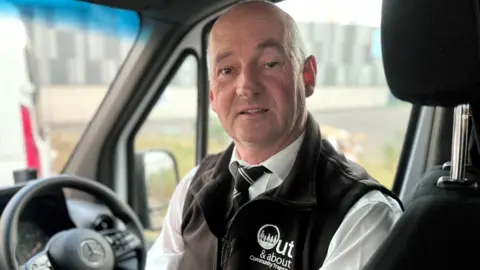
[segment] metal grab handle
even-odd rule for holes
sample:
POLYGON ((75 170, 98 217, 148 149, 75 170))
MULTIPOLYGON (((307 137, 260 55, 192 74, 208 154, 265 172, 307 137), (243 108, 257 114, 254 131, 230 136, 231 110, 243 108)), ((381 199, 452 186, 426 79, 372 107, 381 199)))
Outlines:
POLYGON ((470 106, 467 104, 457 106, 454 110, 453 128, 451 161, 444 164, 442 169, 450 169, 450 176, 442 176, 437 182, 437 186, 443 188, 464 188, 471 189, 469 188, 478 189, 478 183, 473 179, 468 179, 466 173, 469 134, 469 119, 471 115, 470 106))
POLYGON ((466 175, 466 168, 465 168, 467 160, 468 141, 469 135, 468 133, 469 127, 470 107, 467 103, 466 105, 458 105, 454 110, 453 128, 452 147, 451 169, 450 174, 451 181, 465 181, 466 175))

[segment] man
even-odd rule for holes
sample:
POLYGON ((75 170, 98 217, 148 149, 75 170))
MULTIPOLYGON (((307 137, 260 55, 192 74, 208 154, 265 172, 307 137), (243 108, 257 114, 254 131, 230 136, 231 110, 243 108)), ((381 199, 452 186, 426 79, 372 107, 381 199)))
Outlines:
POLYGON ((296 25, 291 17, 273 4, 260 1, 248 1, 234 7, 219 18, 212 29, 209 42, 210 94, 211 105, 234 144, 222 153, 208 157, 182 180, 173 194, 161 235, 148 254, 147 269, 203 270, 218 269, 308 269, 336 270, 361 269, 386 236, 402 212, 401 205, 388 190, 380 186, 359 166, 350 162, 335 151, 327 141, 321 139, 319 127, 306 109, 306 98, 314 93, 316 64, 314 56, 307 57, 296 25))

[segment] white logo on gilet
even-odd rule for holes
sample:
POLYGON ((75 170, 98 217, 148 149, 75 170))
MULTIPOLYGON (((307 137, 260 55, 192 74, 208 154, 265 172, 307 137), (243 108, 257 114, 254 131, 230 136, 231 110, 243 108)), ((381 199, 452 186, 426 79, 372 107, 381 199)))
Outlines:
POLYGON ((281 237, 280 229, 276 226, 271 224, 266 224, 259 229, 257 233, 257 241, 260 246, 262 250, 259 256, 250 255, 249 259, 253 261, 267 266, 273 269, 287 270, 292 268, 292 260, 294 251, 295 241, 285 242, 281 237))

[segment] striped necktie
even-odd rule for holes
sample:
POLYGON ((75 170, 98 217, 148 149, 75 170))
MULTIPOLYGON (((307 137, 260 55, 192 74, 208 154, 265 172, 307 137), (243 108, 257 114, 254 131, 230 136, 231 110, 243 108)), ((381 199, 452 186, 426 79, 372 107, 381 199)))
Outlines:
POLYGON ((248 167, 240 165, 236 162, 235 164, 237 169, 236 174, 234 177, 235 183, 235 190, 233 196, 233 205, 232 214, 236 212, 243 204, 249 201, 249 195, 248 190, 250 186, 264 174, 271 172, 267 168, 261 165, 259 166, 254 166, 248 167))

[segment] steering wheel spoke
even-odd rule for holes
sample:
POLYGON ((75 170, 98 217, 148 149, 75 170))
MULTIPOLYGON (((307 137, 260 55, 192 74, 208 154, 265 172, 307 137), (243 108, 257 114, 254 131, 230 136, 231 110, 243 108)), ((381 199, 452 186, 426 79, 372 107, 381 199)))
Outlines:
POLYGON ((19 269, 24 270, 52 270, 54 269, 52 265, 46 249, 36 255, 23 265, 19 267, 19 269))
POLYGON ((102 233, 106 239, 111 245, 115 255, 116 261, 120 261, 128 254, 134 251, 135 252, 143 248, 142 242, 137 234, 128 229, 124 230, 117 230, 113 229, 115 230, 111 230, 103 231, 102 233))

